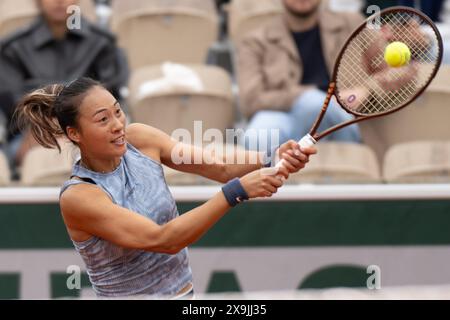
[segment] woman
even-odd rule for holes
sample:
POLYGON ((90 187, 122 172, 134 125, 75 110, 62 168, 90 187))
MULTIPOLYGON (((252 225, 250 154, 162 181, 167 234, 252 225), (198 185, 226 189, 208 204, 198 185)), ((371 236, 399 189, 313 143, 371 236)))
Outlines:
MULTIPOLYGON (((67 86, 54 85, 35 91, 24 98, 18 108, 17 115, 20 122, 28 124, 36 140, 44 147, 59 148, 57 138, 64 135, 80 149, 81 159, 75 163, 72 178, 63 185, 60 196, 60 205, 65 224, 76 249, 85 261, 90 280, 97 295, 101 297, 120 297, 140 295, 179 297, 192 292, 192 274, 189 265, 186 247, 196 241, 233 206, 244 200, 259 197, 271 197, 283 183, 282 178, 266 174, 260 161, 253 165, 225 165, 223 159, 214 159, 214 163, 193 165, 185 163, 175 165, 172 153, 177 143, 161 131, 142 124, 126 125, 125 117, 116 99, 98 83, 88 78, 82 78, 67 86), (178 214, 175 202, 166 185, 161 164, 183 171, 202 175, 207 178, 226 183, 220 192, 204 204, 180 216, 178 214)), ((309 155, 316 152, 313 148, 301 152, 297 144, 292 141, 279 148, 287 164, 276 173, 284 178, 304 167, 309 155)), ((183 146, 182 152, 195 151, 193 146, 183 146)))

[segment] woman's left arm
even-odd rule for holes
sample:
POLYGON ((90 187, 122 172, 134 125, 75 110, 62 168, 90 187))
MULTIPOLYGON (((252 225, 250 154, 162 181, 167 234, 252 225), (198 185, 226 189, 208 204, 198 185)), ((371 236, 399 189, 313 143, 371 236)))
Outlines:
MULTIPOLYGON (((242 148, 232 146, 225 149, 212 147, 212 145, 203 148, 178 142, 165 133, 153 127, 142 124, 132 124, 127 127, 127 138, 130 143, 145 154, 171 168, 178 171, 200 175, 206 178, 223 183, 225 183, 236 177, 241 177, 248 173, 264 167, 265 163, 265 155, 259 152, 243 150, 242 148)), ((281 159, 286 159, 285 165, 291 174, 303 168, 308 161, 310 155, 316 153, 315 148, 309 148, 301 151, 299 145, 294 141, 290 141, 280 146, 278 150, 281 159)))

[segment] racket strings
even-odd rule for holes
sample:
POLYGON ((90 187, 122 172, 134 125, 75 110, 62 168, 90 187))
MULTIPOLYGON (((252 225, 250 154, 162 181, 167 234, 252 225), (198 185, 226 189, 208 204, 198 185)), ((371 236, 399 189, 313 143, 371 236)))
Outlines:
POLYGON ((370 115, 387 112, 403 106, 415 97, 429 82, 438 66, 439 50, 439 39, 430 25, 419 16, 411 12, 395 12, 380 15, 379 29, 367 25, 349 42, 339 62, 336 78, 336 96, 344 107, 357 114, 364 115, 370 115), (405 66, 397 68, 389 67, 384 60, 384 48, 388 42, 401 41, 409 46, 411 53, 411 62, 405 66), (390 33, 389 41, 385 40, 384 33, 387 29, 390 33))
MULTIPOLYGON (((347 77, 342 79, 344 87, 350 89, 357 85, 363 84, 367 87, 372 87, 374 92, 382 92, 384 91, 381 87, 377 82, 370 81, 370 77, 365 72, 361 72, 361 70, 354 70, 354 61, 360 60, 364 50, 369 48, 363 44, 360 39, 355 38, 355 40, 358 44, 358 46, 354 46, 356 52, 357 48, 357 53, 349 51, 349 54, 351 58, 346 60, 347 65, 345 66, 349 70, 353 70, 347 77)), ((364 98, 366 100, 362 100, 362 98, 358 98, 359 111, 365 113, 371 114, 385 111, 382 107, 388 105, 392 101, 383 95, 378 96, 377 100, 371 91, 368 96, 364 98), (380 103, 376 103, 378 99, 380 103)))
MULTIPOLYGON (((372 88, 371 92, 369 92, 364 101, 359 101, 359 111, 363 113, 377 113, 385 111, 385 106, 391 106, 405 101, 406 95, 392 95, 391 91, 387 93, 391 93, 387 95, 383 94, 374 95, 373 92, 385 93, 385 90, 375 81, 370 82, 368 76, 365 72, 359 72, 357 73, 353 73, 358 75, 356 78, 352 77, 350 82, 345 84, 349 89, 355 84, 364 84, 368 87, 372 88), (395 101, 391 100, 395 99, 395 101)), ((357 38, 356 41, 360 49, 358 54, 353 53, 351 57, 351 61, 358 61, 363 54, 363 51, 368 49, 368 46, 361 43, 361 40, 357 38)), ((378 61, 374 61, 379 63, 383 59, 379 56, 377 56, 378 61)), ((408 87, 405 87, 407 93, 412 94, 408 87)), ((391 80, 391 82, 395 80, 391 80)))
MULTIPOLYGON (((338 85, 339 89, 346 88, 347 90, 351 90, 356 87, 363 86, 366 88, 372 87, 376 92, 382 92, 383 90, 379 84, 375 82, 370 83, 370 78, 363 70, 356 70, 354 61, 359 61, 362 55, 361 51, 367 48, 360 42, 361 40, 355 38, 355 42, 358 42, 359 46, 353 46, 355 53, 350 50, 347 52, 350 58, 342 61, 343 65, 341 69, 345 69, 349 74, 345 77, 341 77, 338 85)), ((356 101, 352 104, 358 105, 359 112, 369 114, 384 112, 383 105, 389 105, 390 101, 382 95, 378 96, 375 100, 375 96, 372 92, 368 92, 368 95, 363 98, 355 94, 356 101)), ((352 97, 350 95, 347 100, 352 97)))

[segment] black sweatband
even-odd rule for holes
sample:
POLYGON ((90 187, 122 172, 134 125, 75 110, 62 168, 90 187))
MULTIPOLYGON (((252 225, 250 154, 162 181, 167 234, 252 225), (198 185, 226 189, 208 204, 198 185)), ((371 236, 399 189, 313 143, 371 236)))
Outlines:
POLYGON ((235 178, 227 183, 222 188, 223 193, 227 201, 231 207, 235 207, 237 204, 249 199, 247 192, 245 190, 240 182, 239 178, 235 178))

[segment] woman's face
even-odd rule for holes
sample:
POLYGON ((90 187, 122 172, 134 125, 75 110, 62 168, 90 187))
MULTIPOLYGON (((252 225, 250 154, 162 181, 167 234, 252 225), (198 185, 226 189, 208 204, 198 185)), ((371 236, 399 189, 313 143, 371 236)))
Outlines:
POLYGON ((101 87, 94 87, 88 93, 82 102, 79 115, 78 122, 79 130, 76 130, 77 134, 77 143, 82 151, 98 158, 107 159, 115 157, 121 157, 126 151, 125 131, 126 121, 125 115, 118 102, 109 91, 101 87))

